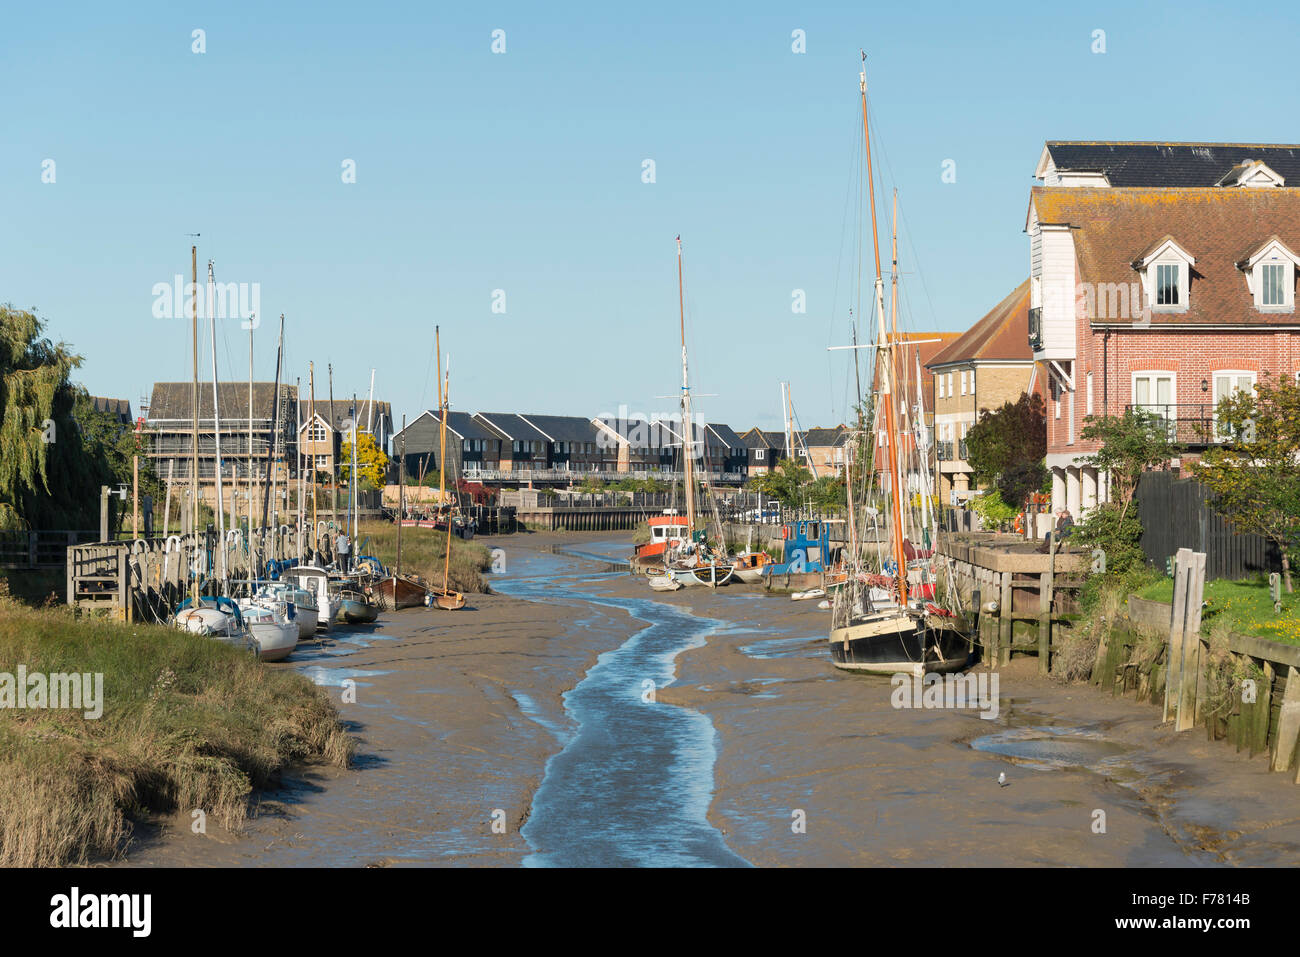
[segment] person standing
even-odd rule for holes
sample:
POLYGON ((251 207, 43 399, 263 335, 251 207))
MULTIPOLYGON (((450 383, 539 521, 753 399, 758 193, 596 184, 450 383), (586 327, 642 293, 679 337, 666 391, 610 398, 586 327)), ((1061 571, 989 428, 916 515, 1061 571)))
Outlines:
POLYGON ((350 549, 350 541, 348 536, 345 531, 341 531, 338 535, 336 545, 340 568, 346 571, 350 570, 348 562, 350 549))

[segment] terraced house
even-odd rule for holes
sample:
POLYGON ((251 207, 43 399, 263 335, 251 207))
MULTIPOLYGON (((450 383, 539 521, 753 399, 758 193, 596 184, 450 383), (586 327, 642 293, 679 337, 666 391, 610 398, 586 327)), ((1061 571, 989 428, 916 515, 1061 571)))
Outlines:
POLYGON ((983 410, 995 410, 1036 388, 1036 369, 1027 338, 1029 317, 1030 280, 1026 279, 966 332, 940 350, 927 365, 935 381, 934 404, 935 438, 938 467, 938 494, 942 502, 955 506, 965 504, 973 491, 972 470, 966 459, 966 437, 983 410))
POLYGON ((1252 388, 1261 377, 1300 374, 1300 326, 1295 313, 1296 270, 1300 252, 1300 147, 1258 144, 1048 142, 1035 171, 1043 185, 1032 188, 1025 228, 1030 240, 1029 345, 1049 388, 1047 464, 1053 475, 1053 508, 1068 507, 1076 517, 1107 497, 1107 481, 1082 460, 1095 447, 1081 438, 1084 418, 1142 407, 1166 419, 1171 433, 1191 451, 1228 438, 1215 422, 1215 403, 1235 390, 1252 388))

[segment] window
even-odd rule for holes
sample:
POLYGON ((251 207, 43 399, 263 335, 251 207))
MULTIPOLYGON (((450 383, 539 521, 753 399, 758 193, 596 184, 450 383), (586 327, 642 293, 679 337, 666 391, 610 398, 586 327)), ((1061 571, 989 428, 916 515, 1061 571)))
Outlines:
POLYGON ((1164 418, 1169 422, 1170 440, 1175 439, 1177 418, 1175 402, 1176 392, 1174 374, 1166 372, 1138 372, 1133 375, 1133 405, 1164 418))
POLYGON ((765 449, 755 449, 755 461, 765 461, 765 449))
POLYGON ((1220 423, 1217 413, 1219 403, 1239 391, 1252 391, 1255 385, 1255 376, 1253 372, 1220 371, 1214 373, 1214 402, 1216 411, 1215 418, 1214 435, 1216 441, 1225 441, 1232 438, 1232 429, 1224 423, 1220 423))
POLYGON ((967 393, 967 374, 965 370, 962 370, 960 374, 961 395, 965 396, 967 393))
POLYGON ((938 398, 945 398, 945 376, 940 374, 937 378, 938 398))
POLYGON ((950 397, 954 394, 953 385, 953 373, 949 372, 947 375, 947 390, 950 397))
POLYGON ((1090 416, 1094 413, 1093 400, 1093 390, 1092 385, 1093 381, 1093 377, 1092 373, 1087 373, 1086 378, 1085 406, 1086 410, 1086 415, 1090 416))
POLYGON ((1176 306, 1180 304, 1180 268, 1178 264, 1172 263, 1158 263, 1156 267, 1156 306, 1176 306))
POLYGON ((1289 270, 1286 264, 1276 263, 1266 263, 1261 265, 1261 305, 1279 307, 1287 305, 1286 292, 1286 281, 1289 270))
POLYGON ((328 455, 317 455, 315 459, 315 469, 328 469, 331 467, 330 458, 328 455))
POLYGON ((976 369, 972 368, 969 373, 970 377, 970 391, 972 395, 976 392, 975 379, 975 370, 976 369))
POLYGON ((323 423, 318 420, 311 425, 308 431, 308 441, 315 443, 326 441, 326 429, 323 423))

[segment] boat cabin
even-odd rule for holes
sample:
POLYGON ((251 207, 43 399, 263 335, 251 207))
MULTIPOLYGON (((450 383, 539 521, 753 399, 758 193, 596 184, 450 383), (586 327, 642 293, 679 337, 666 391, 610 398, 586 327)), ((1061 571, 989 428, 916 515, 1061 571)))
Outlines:
POLYGON ((782 525, 782 541, 783 551, 782 562, 773 568, 773 574, 785 574, 789 572, 820 572, 826 570, 832 561, 828 522, 820 519, 790 521, 782 525))
POLYGON ((661 555, 671 546, 679 545, 687 540, 689 531, 687 517, 671 514, 650 517, 648 521, 651 537, 650 542, 637 546, 635 553, 638 557, 661 555))

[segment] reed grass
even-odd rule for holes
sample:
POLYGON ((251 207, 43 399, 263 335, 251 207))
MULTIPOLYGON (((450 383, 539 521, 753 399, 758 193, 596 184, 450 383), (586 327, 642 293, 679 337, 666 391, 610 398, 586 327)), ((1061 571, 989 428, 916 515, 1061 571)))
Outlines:
MULTIPOLYGON (((440 587, 443 581, 445 552, 448 537, 445 531, 417 528, 403 528, 402 533, 402 572, 418 574, 432 584, 440 587)), ((451 539, 451 556, 448 587, 463 593, 489 593, 490 589, 483 573, 491 567, 491 551, 476 540, 465 541, 453 535, 451 539)), ((384 522, 369 522, 361 524, 358 535, 361 553, 375 556, 391 569, 396 565, 396 525, 384 522)))
POLYGON ((355 745, 324 692, 298 673, 265 667, 247 653, 199 636, 156 625, 126 624, 77 617, 66 607, 31 608, 0 598, 0 670, 13 674, 21 663, 30 672, 103 673, 102 716, 88 720, 82 711, 0 709, 0 864, 8 866, 56 866, 124 855, 135 823, 147 814, 204 811, 209 819, 235 829, 246 819, 252 790, 273 786, 291 762, 322 762, 346 768, 355 745))

